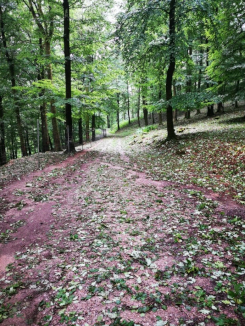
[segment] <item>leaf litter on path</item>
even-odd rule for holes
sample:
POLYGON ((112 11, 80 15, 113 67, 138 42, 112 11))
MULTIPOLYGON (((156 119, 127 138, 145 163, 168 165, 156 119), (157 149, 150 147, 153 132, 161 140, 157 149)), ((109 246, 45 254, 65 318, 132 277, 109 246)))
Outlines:
POLYGON ((31 173, 3 187, 1 191, 5 199, 1 208, 1 229, 0 252, 8 264, 0 276, 0 321, 3 326, 42 325, 128 325, 156 326, 167 325, 244 325, 245 299, 244 235, 245 231, 244 206, 236 202, 225 192, 227 202, 209 185, 193 183, 188 178, 189 170, 184 171, 187 163, 183 157, 183 167, 178 167, 182 181, 178 180, 176 170, 173 178, 163 178, 161 174, 173 171, 166 164, 168 158, 172 163, 173 148, 166 149, 172 153, 164 159, 159 148, 151 147, 141 148, 129 145, 131 136, 125 138, 109 137, 98 142, 88 152, 81 152, 61 163, 31 173))

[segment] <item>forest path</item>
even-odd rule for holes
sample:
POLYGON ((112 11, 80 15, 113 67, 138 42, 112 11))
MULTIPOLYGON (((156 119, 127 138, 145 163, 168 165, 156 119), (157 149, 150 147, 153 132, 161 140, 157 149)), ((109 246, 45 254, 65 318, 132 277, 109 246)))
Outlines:
MULTIPOLYGON (((192 189, 166 181, 157 181, 137 168, 137 161, 144 158, 144 153, 130 150, 130 137, 122 137, 118 134, 98 141, 90 148, 76 154, 63 162, 32 173, 4 187, 1 192, 5 199, 5 207, 2 213, 0 224, 1 228, 0 249, 2 266, 0 270, 1 299, 0 320, 3 326, 46 325, 127 325, 157 326, 168 325, 180 325, 181 320, 190 325, 214 325, 210 318, 219 310, 235 318, 232 307, 223 303, 223 294, 218 297, 214 289, 221 271, 233 272, 234 268, 231 263, 234 257, 227 250, 227 241, 240 231, 234 229, 227 221, 224 204, 212 200, 213 193, 207 194, 193 186, 192 189), (197 291, 200 287, 211 299, 210 307, 206 305, 206 299, 200 302, 197 291), (209 264, 213 264, 212 271, 209 264)), ((235 212, 244 212, 243 207, 233 202, 235 212)))

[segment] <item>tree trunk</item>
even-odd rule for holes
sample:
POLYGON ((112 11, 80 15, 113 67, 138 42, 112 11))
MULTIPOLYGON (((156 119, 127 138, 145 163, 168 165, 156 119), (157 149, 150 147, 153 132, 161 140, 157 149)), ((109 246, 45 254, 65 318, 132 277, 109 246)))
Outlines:
POLYGON ((130 106, 129 91, 129 83, 127 79, 127 106, 128 116, 128 120, 129 124, 131 124, 130 113, 130 106))
POLYGON ((155 115, 153 111, 152 114, 152 124, 155 124, 155 115))
POLYGON ((52 141, 49 134, 49 142, 51 151, 53 151, 53 146, 52 141))
MULTIPOLYGON (((207 117, 211 117, 214 116, 214 105, 208 105, 207 108, 207 117)), ((209 49, 207 46, 206 53, 206 58, 207 56, 206 63, 206 67, 210 66, 209 65, 209 49)), ((208 44, 208 39, 206 39, 206 44, 208 44)), ((209 83, 207 83, 207 88, 209 87, 209 83)))
POLYGON ((107 128, 110 128, 111 127, 110 120, 110 116, 108 113, 107 118, 107 128))
MULTIPOLYGON (((178 111, 176 108, 174 111, 174 121, 177 122, 178 120, 178 111)), ((173 91, 175 97, 177 94, 177 92, 175 84, 173 86, 173 91)))
MULTIPOLYGON (((49 150, 49 137, 48 133, 47 114, 46 116, 47 110, 46 103, 44 100, 41 106, 40 104, 41 123, 42 144, 42 152, 50 151, 49 150)), ((45 79, 44 67, 42 66, 40 66, 40 70, 38 74, 38 79, 39 81, 45 79)), ((39 41, 40 55, 43 55, 43 49, 42 40, 40 37, 39 41)), ((43 97, 46 90, 42 89, 39 95, 41 97, 43 97)))
POLYGON ((89 142, 90 138, 89 140, 89 115, 90 114, 86 113, 86 117, 85 126, 86 132, 85 130, 86 134, 86 142, 89 142))
MULTIPOLYGON (((148 126, 149 125, 148 116, 148 110, 145 108, 143 108, 143 112, 144 118, 145 126, 148 126)), ((143 100, 143 106, 145 104, 145 100, 143 100)))
POLYGON ((142 102, 143 106, 143 111, 145 126, 148 126, 149 124, 148 115, 148 111, 146 107, 145 106, 147 105, 147 101, 146 100, 145 95, 143 95, 143 104, 142 102))
POLYGON ((219 102, 217 106, 217 112, 219 113, 223 113, 224 111, 224 107, 222 102, 219 102))
POLYGON ((4 23, 3 19, 2 8, 0 4, 0 14, 1 28, 1 32, 3 47, 5 50, 5 55, 9 68, 10 76, 11 80, 13 99, 14 97, 15 114, 17 122, 18 133, 19 135, 21 148, 22 156, 27 156, 27 152, 25 144, 24 136, 19 106, 17 99, 17 91, 13 88, 16 86, 15 73, 15 68, 13 59, 10 55, 8 50, 6 37, 4 29, 4 23))
POLYGON ((28 155, 31 156, 31 148, 29 140, 29 133, 27 127, 25 131, 26 133, 26 146, 28 150, 28 155))
MULTIPOLYGON (((65 73, 66 95, 66 100, 70 100, 71 98, 71 70, 70 49, 70 26, 69 5, 69 0, 63 0, 64 18, 64 44, 65 66, 65 73)), ((75 149, 73 137, 72 113, 72 108, 70 103, 66 102, 65 108, 66 116, 66 126, 69 132, 69 144, 67 144, 67 151, 71 152, 75 152, 75 149)))
POLYGON ((117 122, 118 132, 120 129, 120 95, 118 92, 117 97, 117 102, 118 106, 117 111, 117 122))
MULTIPOLYGON (((236 92, 238 92, 240 88, 240 81, 239 79, 236 83, 236 92)), ((235 104, 235 108, 238 108, 239 107, 238 102, 236 99, 235 104)))
POLYGON ((4 115, 4 111, 2 101, 3 99, 1 95, 0 98, 0 166, 6 164, 7 162, 6 154, 5 141, 5 128, 3 119, 4 115))
POLYGON ((16 146, 16 138, 14 133, 12 129, 11 131, 11 149, 10 158, 12 159, 16 159, 17 157, 17 150, 15 144, 16 146))
POLYGON ((214 116, 214 105, 209 105, 207 108, 207 116, 210 117, 214 116))
POLYGON ((95 126, 96 128, 95 123, 95 114, 93 114, 92 117, 92 141, 95 141, 95 126))
POLYGON ((82 122, 82 118, 80 118, 78 122, 79 137, 79 144, 82 145, 83 145, 83 129, 82 122))
POLYGON ((140 88, 139 86, 138 93, 138 99, 137 114, 138 126, 141 127, 140 120, 140 108, 141 104, 140 106, 141 102, 141 95, 140 88))
MULTIPOLYGON (((40 105, 41 123, 42 142, 42 152, 50 151, 49 150, 49 143, 48 128, 47 123, 46 108, 46 104, 44 101, 42 105, 40 105)), ((41 94, 40 95, 41 97, 41 94)))
MULTIPOLYGON (((190 67, 189 62, 187 62, 187 76, 186 89, 186 93, 190 93, 192 89, 192 82, 191 78, 192 72, 191 65, 190 67)), ((185 113, 185 117, 186 119, 190 119, 191 115, 190 110, 188 107, 187 110, 185 113)), ((188 51, 188 53, 187 53, 191 60, 192 52, 192 48, 193 47, 189 46, 188 51)))
MULTIPOLYGON (((167 72, 166 85, 166 100, 167 102, 171 100, 172 98, 172 90, 173 76, 174 74, 176 61, 175 56, 175 12, 176 0, 170 0, 169 22, 169 32, 170 40, 169 47, 170 53, 169 64, 167 72)), ((168 103, 167 108, 167 134, 168 134, 167 138, 168 140, 176 138, 173 121, 173 109, 170 103, 168 103)))
MULTIPOLYGON (((199 64, 200 68, 198 74, 198 82, 197 87, 199 94, 201 91, 201 86, 202 74, 203 58, 203 50, 201 46, 200 53, 200 59, 199 64)), ((202 112, 201 111, 199 107, 196 111, 196 115, 198 115, 202 112)))
POLYGON ((185 113, 185 117, 186 119, 190 119, 191 115, 189 108, 185 113))
MULTIPOLYGON (((54 101, 52 100, 50 104, 50 110, 53 116, 52 119, 53 136, 54 140, 54 150, 57 151, 61 151, 61 145, 59 133, 58 129, 58 125, 56 117, 55 118, 56 113, 56 109, 54 105, 54 101)), ((49 40, 45 40, 45 53, 47 57, 50 57, 51 52, 50 49, 50 44, 49 40)), ((48 78, 52 83, 53 78, 52 73, 52 68, 50 62, 47 67, 47 72, 48 78)))

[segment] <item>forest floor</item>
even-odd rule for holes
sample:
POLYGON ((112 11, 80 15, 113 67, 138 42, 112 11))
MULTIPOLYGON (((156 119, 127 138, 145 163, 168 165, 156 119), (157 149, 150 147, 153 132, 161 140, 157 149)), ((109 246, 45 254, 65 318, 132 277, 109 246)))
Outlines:
POLYGON ((179 139, 165 143, 166 129, 153 127, 138 129, 131 127, 101 140, 69 157, 59 153, 43 153, 40 159, 42 170, 37 170, 37 155, 12 161, 0 170, 1 197, 0 208, 0 325, 8 326, 40 325, 44 326, 67 325, 91 326, 100 325, 120 326, 207 325, 245 325, 245 144, 244 111, 239 110, 208 119, 204 117, 187 122, 182 119, 175 128, 179 139))

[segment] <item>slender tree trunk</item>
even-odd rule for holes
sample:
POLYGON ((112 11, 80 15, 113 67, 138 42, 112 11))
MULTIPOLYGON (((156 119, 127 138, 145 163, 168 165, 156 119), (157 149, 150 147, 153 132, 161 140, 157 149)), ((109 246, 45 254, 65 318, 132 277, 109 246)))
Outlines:
POLYGON ((95 114, 93 114, 92 117, 92 141, 95 141, 95 126, 96 128, 95 123, 95 114))
MULTIPOLYGON (((240 87, 240 81, 239 79, 236 83, 236 92, 238 92, 240 87)), ((238 108, 239 107, 238 102, 236 99, 235 104, 235 108, 238 108)))
POLYGON ((110 116, 108 113, 107 118, 107 128, 110 128, 111 127, 110 120, 110 116))
MULTIPOLYGON (((144 85, 142 88, 142 100, 143 112, 144 116, 145 126, 148 126, 149 124, 149 119, 147 107, 146 108, 147 104, 146 96, 147 94, 147 86, 144 85)), ((143 80, 144 83, 146 83, 146 80, 143 80)))
MULTIPOLYGON (((64 44, 65 66, 65 73, 66 95, 66 100, 70 100, 71 98, 71 70, 70 49, 70 25, 69 4, 69 0, 63 0, 64 18, 64 44)), ((72 113, 72 108, 70 103, 66 103, 65 107, 66 117, 66 126, 69 132, 69 146, 67 143, 67 151, 71 152, 75 152, 75 149, 73 137, 72 113)))
POLYGON ((117 97, 117 102, 118 106, 117 111, 117 122, 118 132, 120 129, 120 95, 118 92, 117 97))
POLYGON ((128 116, 128 120, 129 124, 131 124, 130 113, 130 106, 129 91, 129 83, 127 79, 127 106, 128 116))
POLYGON ((217 112, 219 113, 224 112, 224 107, 222 102, 219 102, 217 106, 217 112))
MULTIPOLYGON (((202 74, 203 58, 203 50, 201 47, 200 52, 200 59, 199 64, 200 68, 198 74, 198 81, 197 88, 199 93, 201 92, 201 88, 202 74)), ((196 115, 198 115, 202 112, 201 111, 199 107, 196 111, 196 115)))
POLYGON ((137 114, 138 126, 141 127, 140 120, 140 110, 141 104, 140 106, 141 102, 141 95, 140 86, 138 89, 138 101, 137 110, 137 114))
POLYGON ((4 115, 4 111, 2 101, 3 99, 1 95, 0 98, 0 166, 6 164, 7 162, 6 154, 5 141, 5 128, 3 119, 4 115))
MULTIPOLYGON (((214 116, 214 105, 208 105, 207 108, 207 116, 210 117, 214 116)), ((206 55, 207 56, 206 63, 206 67, 210 66, 209 65, 209 49, 207 46, 206 55)), ((206 44, 208 44, 208 39, 206 39, 206 44)), ((207 88, 209 87, 209 83, 207 83, 207 88)))
MULTIPOLYGON (((178 120, 178 111, 176 108, 174 111, 174 121, 177 122, 178 120)), ((177 92, 175 84, 173 86, 173 91, 175 97, 177 93, 177 92)))
MULTIPOLYGON (((172 90, 173 76, 174 74, 176 61, 175 56, 175 32, 176 34, 175 27, 175 12, 176 0, 170 0, 169 22, 169 32, 170 40, 169 47, 170 53, 169 64, 167 72, 166 85, 166 100, 169 101, 172 99, 172 90)), ((167 108, 167 132, 168 134, 167 139, 169 140, 175 138, 176 138, 173 121, 173 109, 170 103, 168 103, 167 108)))
POLYGON ((42 151, 44 152, 49 151, 49 143, 48 128, 47 123, 46 108, 46 104, 44 101, 43 103, 40 107, 41 119, 41 124, 42 142, 42 151))
POLYGON ((89 142, 90 138, 89 140, 89 115, 90 114, 86 113, 85 127, 86 137, 86 142, 89 142))
MULTIPOLYGON (((186 93, 190 93, 192 89, 192 82, 191 78, 192 72, 191 67, 188 61, 187 64, 187 79, 188 77, 186 84, 186 93)), ((187 110, 185 113, 185 117, 186 119, 190 119, 191 115, 190 109, 188 107, 187 110)), ((192 52, 192 48, 193 47, 189 46, 188 51, 188 53, 187 53, 191 60, 192 52)))
MULTIPOLYGON (((146 126, 150 125, 149 124, 148 117, 148 110, 145 108, 143 108, 144 119, 145 125, 146 126)), ((146 103, 145 99, 143 99, 143 105, 147 104, 146 103)))
MULTIPOLYGON (((161 125, 163 124, 163 114, 161 110, 158 114, 158 124, 161 125)), ((162 99, 162 93, 161 84, 159 81, 159 93, 158 98, 160 102, 162 99)))
POLYGON ((26 146, 28 150, 28 155, 31 156, 31 148, 29 140, 29 133, 27 127, 25 131, 26 131, 26 146))
MULTIPOLYGON (((40 104, 41 123, 42 143, 42 151, 44 152, 49 151, 49 139, 48 130, 47 117, 46 112, 47 114, 47 108, 46 103, 44 100, 41 106, 40 104)), ((38 76, 38 80, 42 80, 45 78, 44 67, 42 66, 40 66, 40 70, 38 76)), ((43 55, 43 47, 42 40, 40 37, 39 41, 40 55, 43 55)), ((45 91, 43 88, 38 96, 43 97, 45 93, 45 91)))
POLYGON ((82 145, 83 145, 83 129, 82 122, 82 118, 80 118, 78 122, 79 137, 79 144, 82 145))
POLYGON ((52 141, 49 134, 49 142, 51 151, 53 151, 53 146, 52 141))
MULTIPOLYGON (((53 136, 54 140, 54 150, 57 151, 61 151, 61 145, 59 133, 58 129, 58 125, 56 117, 55 118, 56 112, 56 110, 53 99, 50 104, 50 110, 53 116, 52 119, 53 136)), ((47 57, 50 57, 51 53, 50 48, 50 42, 47 40, 45 40, 45 53, 47 57)), ((52 68, 50 62, 47 67, 47 72, 48 78, 52 83, 53 78, 52 73, 52 68)))
POLYGON ((207 116, 210 117, 214 116, 214 105, 209 105, 207 108, 207 116))

